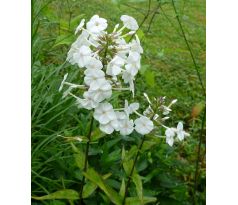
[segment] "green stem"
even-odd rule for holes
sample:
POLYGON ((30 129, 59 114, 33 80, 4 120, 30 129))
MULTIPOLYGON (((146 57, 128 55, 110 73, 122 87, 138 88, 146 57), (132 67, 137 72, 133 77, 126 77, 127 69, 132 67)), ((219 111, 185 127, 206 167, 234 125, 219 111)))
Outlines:
MULTIPOLYGON (((83 171, 85 172, 87 171, 88 163, 89 148, 90 144, 92 129, 93 129, 93 125, 94 119, 92 114, 90 125, 89 131, 87 137, 88 141, 86 145, 85 158, 84 164, 84 168, 83 171)), ((83 204, 83 199, 82 197, 84 184, 85 182, 85 176, 83 176, 82 181, 82 183, 79 194, 80 198, 80 203, 79 203, 80 205, 83 204)))
POLYGON ((194 183, 193 198, 193 204, 195 205, 196 203, 196 193, 197 185, 197 181, 199 174, 199 165, 201 149, 202 140, 204 127, 205 126, 206 110, 207 109, 204 109, 202 121, 202 124, 200 132, 199 141, 198 150, 197 154, 196 167, 194 179, 194 183))
MULTIPOLYGON (((148 8, 147 12, 142 21, 139 25, 138 31, 140 29, 149 16, 150 15, 151 5, 151 0, 149 0, 148 3, 148 8)), ((129 42, 132 40, 135 34, 133 34, 129 40, 129 42)))
POLYGON ((180 27, 182 34, 188 49, 192 59, 194 66, 195 69, 198 77, 199 79, 200 84, 203 92, 204 96, 206 96, 206 91, 204 86, 203 83, 200 72, 199 71, 198 67, 196 62, 191 48, 189 44, 186 36, 182 25, 178 14, 177 10, 175 6, 174 0, 172 0, 172 3, 174 11, 176 15, 176 18, 180 27))
POLYGON ((138 157, 142 147, 145 140, 145 134, 142 138, 142 140, 138 148, 136 156, 134 161, 133 164, 132 168, 128 177, 128 180, 125 188, 125 192, 123 200, 122 205, 125 205, 126 197, 128 193, 128 191, 130 184, 131 180, 135 167, 138 157))
MULTIPOLYGON (((198 151, 197 154, 196 167, 194 180, 193 195, 193 204, 195 205, 196 203, 196 194, 197 184, 197 180, 199 173, 199 165, 201 149, 202 140, 203 134, 203 130, 205 125, 206 111, 206 107, 203 114, 202 122, 199 139, 198 151)), ((184 30, 179 17, 177 10, 175 6, 174 0, 172 0, 172 3, 174 11, 175 12, 178 23, 182 32, 182 34, 186 44, 191 56, 194 66, 195 69, 197 73, 203 93, 204 97, 206 96, 206 91, 204 86, 203 83, 200 73, 191 48, 186 37, 184 30)))

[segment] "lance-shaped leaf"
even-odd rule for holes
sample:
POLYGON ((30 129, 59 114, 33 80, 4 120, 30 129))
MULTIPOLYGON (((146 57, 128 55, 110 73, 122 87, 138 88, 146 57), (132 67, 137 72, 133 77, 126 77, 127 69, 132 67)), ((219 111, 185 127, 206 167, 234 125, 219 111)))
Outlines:
POLYGON ((108 185, 106 183, 103 179, 93 168, 90 168, 87 170, 88 171, 83 173, 86 178, 94 183, 108 196, 111 201, 112 202, 117 205, 121 205, 122 201, 122 199, 118 193, 108 185))
POLYGON ((45 200, 62 199, 75 200, 79 199, 79 195, 77 191, 70 189, 63 189, 65 190, 60 190, 50 194, 43 196, 39 197, 35 196, 32 196, 33 199, 40 200, 45 200))
POLYGON ((140 200, 140 204, 142 205, 144 204, 143 195, 143 187, 141 177, 140 178, 139 174, 137 174, 136 170, 135 170, 132 176, 132 179, 136 187, 137 194, 140 200))
MULTIPOLYGON (((96 190, 98 186, 94 183, 90 181, 89 181, 84 185, 83 190, 83 198, 87 198, 96 190)), ((109 173, 103 176, 102 177, 104 180, 110 177, 111 175, 111 173, 109 173)))
POLYGON ((120 196, 124 197, 125 193, 125 181, 123 177, 122 181, 119 193, 120 195, 120 196))
MULTIPOLYGON (((126 198, 126 203, 124 204, 129 205, 137 205, 141 204, 141 202, 139 198, 137 197, 130 197, 126 198)), ((143 198, 144 200, 144 204, 153 203, 151 202, 156 202, 157 199, 154 197, 148 197, 144 196, 143 198)))

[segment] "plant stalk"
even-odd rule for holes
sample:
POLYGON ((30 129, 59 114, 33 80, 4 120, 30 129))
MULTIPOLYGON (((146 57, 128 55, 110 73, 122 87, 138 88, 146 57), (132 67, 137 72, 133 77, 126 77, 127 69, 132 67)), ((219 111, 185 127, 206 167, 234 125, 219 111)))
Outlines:
POLYGON ((143 135, 142 140, 138 148, 136 156, 134 161, 133 164, 132 168, 128 177, 128 180, 125 188, 125 192, 123 200, 122 205, 125 205, 126 197, 128 193, 128 191, 130 184, 131 180, 134 170, 138 157, 142 147, 145 140, 145 135, 143 135))
MULTIPOLYGON (((93 115, 92 115, 90 123, 90 126, 89 131, 87 135, 88 143, 87 141, 85 155, 84 167, 83 171, 86 172, 88 167, 88 161, 89 149, 91 137, 93 126, 94 119, 93 115)), ((83 176, 82 181, 82 183, 79 194, 80 198, 80 203, 78 204, 82 205, 83 203, 83 199, 82 197, 84 184, 85 182, 85 176, 83 176)))
MULTIPOLYGON (((177 20, 179 25, 184 39, 191 56, 194 66, 195 70, 196 70, 199 81, 203 92, 204 97, 206 96, 206 92, 200 73, 191 48, 186 37, 184 30, 179 17, 177 10, 175 6, 174 0, 172 0, 172 3, 174 11, 176 15, 177 20)), ((195 205, 196 203, 196 194, 197 184, 197 180, 199 173, 199 165, 201 149, 202 139, 203 135, 203 131, 205 123, 206 113, 206 108, 205 106, 202 119, 202 123, 200 132, 198 150, 197 154, 196 167, 194 180, 193 195, 193 204, 195 205)))
POLYGON ((197 185, 197 181, 199 174, 199 164, 201 152, 201 147, 203 134, 203 130, 205 125, 206 111, 206 109, 204 109, 202 120, 202 124, 200 132, 199 140, 198 149, 197 155, 196 166, 194 179, 194 183, 193 198, 193 204, 195 205, 196 203, 196 193, 197 185))
POLYGON ((172 3, 174 11, 176 15, 176 18, 180 27, 180 29, 182 33, 184 39, 187 47, 191 56, 194 66, 195 69, 200 83, 204 96, 206 96, 206 91, 204 86, 203 83, 200 72, 199 71, 196 61, 191 48, 189 44, 186 36, 182 25, 178 14, 177 10, 175 6, 174 0, 172 0, 172 3))

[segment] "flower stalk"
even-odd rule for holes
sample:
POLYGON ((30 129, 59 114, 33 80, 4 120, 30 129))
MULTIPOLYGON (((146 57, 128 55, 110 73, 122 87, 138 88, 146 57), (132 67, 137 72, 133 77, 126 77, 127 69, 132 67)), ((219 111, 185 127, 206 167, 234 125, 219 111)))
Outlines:
POLYGON ((128 193, 128 191, 130 184, 131 180, 135 167, 136 163, 138 159, 139 154, 141 151, 143 144, 145 140, 145 135, 143 135, 142 139, 137 151, 135 159, 133 162, 133 164, 130 174, 129 174, 127 183, 125 188, 125 192, 123 200, 122 205, 125 205, 126 197, 128 193))
MULTIPOLYGON (((83 172, 86 172, 88 167, 88 161, 89 149, 91 138, 91 137, 93 126, 94 119, 92 114, 91 118, 89 130, 87 137, 88 141, 86 145, 85 157, 84 166, 83 172)), ((82 197, 84 184, 85 182, 85 176, 83 176, 82 181, 82 183, 79 194, 80 196, 80 205, 83 204, 83 199, 82 197)))

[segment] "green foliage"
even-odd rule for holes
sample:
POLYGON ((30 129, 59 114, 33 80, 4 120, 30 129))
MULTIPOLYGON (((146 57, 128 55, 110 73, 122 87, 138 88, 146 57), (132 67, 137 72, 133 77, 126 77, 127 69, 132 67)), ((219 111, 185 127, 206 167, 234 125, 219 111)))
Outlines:
MULTIPOLYGON (((80 186, 84 175, 86 179, 83 192, 84 204, 91 205, 121 204, 125 193, 125 189, 141 139, 142 138, 134 133, 128 137, 122 137, 117 134, 109 135, 102 134, 95 122, 90 144, 88 171, 83 173, 85 153, 90 116, 88 112, 75 106, 74 101, 68 98, 62 100, 62 93, 58 93, 58 88, 65 72, 70 72, 69 78, 71 82, 83 82, 81 70, 64 62, 70 45, 75 40, 74 30, 82 18, 88 19, 96 13, 108 19, 110 29, 118 20, 121 14, 126 14, 134 16, 141 23, 147 10, 148 1, 128 1, 94 0, 85 2, 81 0, 72 1, 46 0, 37 1, 33 0, 32 5, 32 205, 57 205, 78 204, 80 186), (77 137, 83 138, 81 142, 77 140, 77 137)), ((147 137, 141 150, 133 173, 126 200, 126 204, 131 205, 135 204, 188 205, 194 204, 194 195, 197 205, 205 204, 205 139, 202 139, 202 154, 200 158, 198 182, 196 191, 194 194, 194 176, 197 157, 198 140, 201 124, 201 114, 204 110, 205 100, 190 56, 183 39, 172 8, 171 1, 163 0, 153 0, 151 6, 153 12, 159 1, 161 5, 149 29, 152 13, 137 33, 143 46, 142 65, 139 75, 136 81, 136 96, 142 96, 136 98, 142 108, 146 108, 143 92, 147 92, 151 96, 166 96, 170 99, 177 98, 178 102, 174 107, 172 116, 169 122, 172 126, 182 119, 191 136, 182 143, 171 148, 165 142, 163 129, 158 136, 151 135, 147 137)), ((192 1, 182 0, 176 3, 181 20, 204 81, 205 81, 205 0, 192 1)), ((120 94, 113 96, 113 103, 120 103, 120 94)))
POLYGON ((88 171, 84 173, 85 177, 87 178, 97 185, 100 189, 104 191, 104 192, 110 199, 113 203, 117 205, 121 205, 121 201, 122 201, 121 197, 119 196, 115 190, 114 190, 108 185, 106 183, 103 179, 94 169, 91 168, 87 170, 88 171))
POLYGON ((54 192, 54 193, 39 197, 32 197, 33 199, 40 200, 58 199, 67 199, 74 200, 79 199, 79 195, 77 191, 68 189, 64 189, 66 190, 61 190, 54 192))

